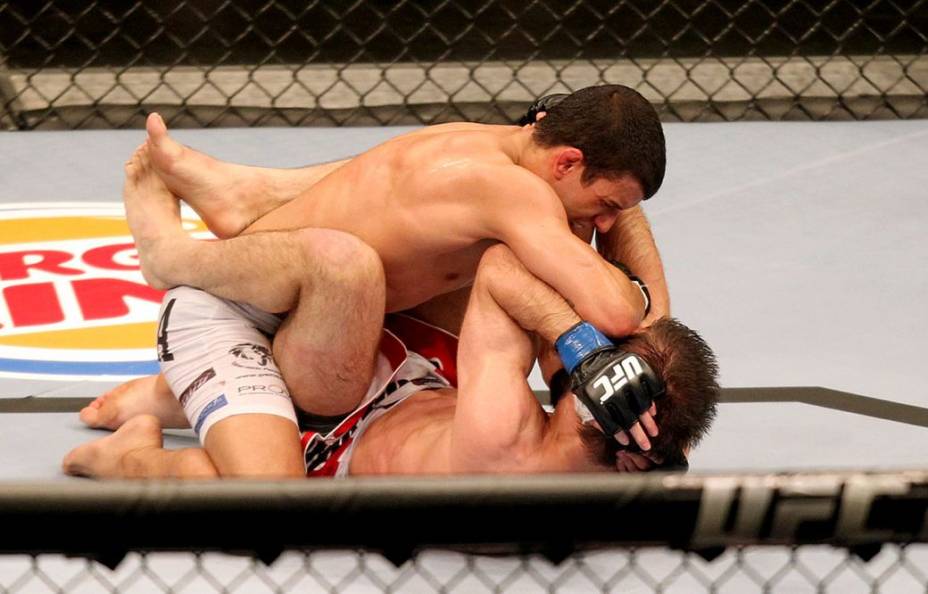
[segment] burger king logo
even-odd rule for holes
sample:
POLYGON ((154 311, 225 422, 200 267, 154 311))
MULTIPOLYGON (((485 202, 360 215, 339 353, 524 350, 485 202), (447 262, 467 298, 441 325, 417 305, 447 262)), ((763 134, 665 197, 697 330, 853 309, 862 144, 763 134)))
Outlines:
MULTIPOLYGON (((155 373, 159 370, 155 359, 156 325, 162 293, 146 285, 139 269, 137 254, 120 203, 0 204, 0 377, 28 379, 106 379, 155 373)), ((191 231, 204 231, 204 225, 192 216, 184 216, 184 227, 191 231)))

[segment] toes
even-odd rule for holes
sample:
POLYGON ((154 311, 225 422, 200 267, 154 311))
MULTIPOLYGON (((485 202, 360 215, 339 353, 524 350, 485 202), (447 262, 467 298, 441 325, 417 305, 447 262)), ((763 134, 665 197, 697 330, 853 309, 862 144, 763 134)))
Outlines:
POLYGON ((139 173, 142 166, 141 159, 141 155, 145 146, 144 144, 136 148, 132 155, 125 165, 125 171, 128 176, 137 176, 139 173))
POLYGON ((160 143, 167 135, 167 129, 163 119, 158 113, 151 113, 148 117, 146 123, 146 129, 150 140, 156 145, 160 143))
MULTIPOLYGON (((108 393, 97 398, 85 407, 79 413, 79 418, 84 424, 92 428, 110 428, 107 423, 106 415, 107 409, 103 408, 108 393)), ((111 410, 109 417, 112 417, 111 410)))
POLYGON ((143 145, 138 152, 138 160, 140 169, 146 172, 150 169, 150 153, 147 147, 143 145))
POLYGON ((81 456, 81 452, 84 446, 80 446, 72 450, 65 456, 62 462, 62 471, 66 474, 74 476, 87 476, 87 471, 80 462, 81 456))
POLYGON ((91 405, 87 406, 80 410, 79 416, 80 420, 86 425, 90 427, 97 427, 99 419, 99 410, 91 405))

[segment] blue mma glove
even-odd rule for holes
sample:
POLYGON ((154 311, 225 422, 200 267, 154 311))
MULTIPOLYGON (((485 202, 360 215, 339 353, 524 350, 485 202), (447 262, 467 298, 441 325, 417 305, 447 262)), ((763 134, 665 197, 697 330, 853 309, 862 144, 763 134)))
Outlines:
POLYGON ((531 105, 526 113, 518 120, 518 125, 522 126, 535 123, 539 113, 547 112, 550 108, 559 103, 569 95, 562 93, 560 94, 549 94, 538 99, 531 105))
POLYGON ((577 413, 585 423, 595 419, 605 435, 613 435, 621 430, 628 430, 637 422, 640 415, 649 409, 654 400, 664 394, 663 383, 646 362, 636 355, 622 351, 592 325, 581 321, 558 338, 555 345, 566 370, 570 375, 572 391, 577 397, 577 413))

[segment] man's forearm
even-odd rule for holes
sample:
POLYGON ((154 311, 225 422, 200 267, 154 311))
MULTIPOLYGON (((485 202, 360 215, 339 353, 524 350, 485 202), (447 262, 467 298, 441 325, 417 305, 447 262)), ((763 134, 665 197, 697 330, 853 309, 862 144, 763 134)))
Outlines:
POLYGON ((481 279, 485 282, 484 287, 501 308, 523 329, 541 336, 545 341, 552 343, 581 319, 564 298, 551 287, 536 277, 523 265, 509 248, 501 245, 492 248, 492 253, 484 259, 481 279))
POLYGON ((670 314, 670 300, 662 262, 648 222, 640 206, 621 212, 612 229, 606 234, 597 234, 597 249, 605 258, 617 260, 626 266, 648 286, 651 302, 651 310, 646 321, 650 321, 670 314))

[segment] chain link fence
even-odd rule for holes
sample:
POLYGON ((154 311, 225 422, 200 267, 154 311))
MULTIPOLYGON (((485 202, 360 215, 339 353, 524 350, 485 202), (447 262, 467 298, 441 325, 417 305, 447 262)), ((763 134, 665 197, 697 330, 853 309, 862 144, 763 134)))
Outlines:
POLYGON ((59 592, 206 593, 319 592, 669 592, 687 594, 702 592, 835 592, 887 592, 893 594, 928 591, 928 471, 734 475, 643 474, 639 476, 592 475, 513 477, 395 477, 308 481, 179 481, 16 483, 0 484, 0 521, 8 538, 0 539, 0 593, 59 592))
POLYGON ((694 554, 660 549, 620 549, 576 555, 556 565, 535 556, 496 558, 435 551, 427 552, 397 567, 379 555, 361 552, 289 552, 268 566, 254 559, 217 554, 136 554, 127 558, 115 571, 90 561, 48 556, 7 558, 0 560, 0 591, 10 593, 69 592, 92 593, 103 592, 218 594, 255 594, 289 592, 361 593, 366 592, 432 592, 468 594, 502 592, 658 592, 692 594, 703 592, 751 593, 756 592, 830 592, 849 594, 860 592, 885 592, 895 594, 924 591, 928 585, 928 546, 923 545, 889 546, 868 562, 846 551, 822 546, 790 547, 753 547, 732 549, 710 562, 694 554))
POLYGON ((161 110, 174 126, 341 125, 429 124, 463 119, 493 123, 512 123, 535 97, 602 83, 620 83, 634 87, 658 106, 665 121, 915 118, 928 116, 928 0, 356 0, 341 2, 282 0, 166 0, 159 2, 0 0, 0 124, 9 129, 138 127, 148 110, 161 110))

